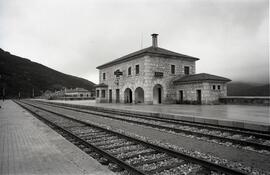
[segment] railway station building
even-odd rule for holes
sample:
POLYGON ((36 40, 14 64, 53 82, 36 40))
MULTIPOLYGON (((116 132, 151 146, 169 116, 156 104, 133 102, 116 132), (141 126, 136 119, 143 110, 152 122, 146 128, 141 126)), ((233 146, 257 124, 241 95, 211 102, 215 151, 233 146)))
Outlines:
POLYGON ((152 34, 152 46, 129 54, 97 67, 99 70, 99 83, 96 87, 96 102, 101 103, 136 103, 153 104, 172 103, 195 104, 213 104, 218 103, 219 98, 227 96, 227 82, 231 81, 230 79, 205 73, 196 74, 196 62, 199 58, 194 57, 178 53, 158 47, 158 34, 152 34))

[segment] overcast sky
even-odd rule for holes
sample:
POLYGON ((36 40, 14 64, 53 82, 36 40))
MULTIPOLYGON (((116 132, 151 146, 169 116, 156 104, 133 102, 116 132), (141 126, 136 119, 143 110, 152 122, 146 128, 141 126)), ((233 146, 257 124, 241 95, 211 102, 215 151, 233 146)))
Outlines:
POLYGON ((96 67, 107 62, 151 45, 151 33, 159 33, 158 43, 160 47, 184 54, 201 58, 197 63, 197 73, 205 72, 227 77, 235 81, 249 81, 261 83, 269 82, 269 0, 143 0, 80 0, 0 0, 0 48, 19 56, 28 58, 34 61, 65 73, 85 78, 98 84, 98 71, 96 67))

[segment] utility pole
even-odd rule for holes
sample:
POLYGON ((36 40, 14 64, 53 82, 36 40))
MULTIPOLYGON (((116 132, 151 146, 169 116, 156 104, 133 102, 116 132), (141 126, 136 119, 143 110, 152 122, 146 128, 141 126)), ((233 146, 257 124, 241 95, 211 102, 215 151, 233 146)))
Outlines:
POLYGON ((4 97, 2 97, 4 102, 5 98, 5 87, 3 87, 2 92, 2 96, 4 97))
POLYGON ((32 88, 32 97, 33 99, 35 94, 34 93, 34 88, 32 88))
POLYGON ((0 82, 2 81, 3 83, 1 83, 1 86, 2 86, 2 99, 4 103, 4 99, 5 99, 5 85, 4 85, 4 78, 3 75, 0 74, 0 82), (3 81, 2 80, 3 80, 3 81))

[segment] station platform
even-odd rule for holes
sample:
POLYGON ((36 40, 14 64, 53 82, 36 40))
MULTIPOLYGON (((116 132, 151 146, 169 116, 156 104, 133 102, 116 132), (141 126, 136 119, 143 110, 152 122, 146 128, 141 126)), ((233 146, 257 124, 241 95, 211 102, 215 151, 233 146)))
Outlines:
MULTIPOLYGON (((169 132, 146 126, 141 125, 137 125, 133 123, 129 123, 124 121, 115 120, 85 113, 71 112, 68 110, 61 110, 63 114, 67 114, 88 122, 96 124, 98 123, 103 126, 107 126, 116 130, 120 129, 126 134, 130 133, 133 135, 141 136, 147 139, 159 141, 163 143, 171 145, 180 147, 190 151, 195 151, 201 153, 205 153, 210 155, 241 164, 248 167, 252 167, 256 168, 270 172, 270 168, 269 164, 270 156, 269 154, 264 154, 252 151, 241 149, 234 147, 227 146, 213 142, 206 141, 169 132)), ((115 108, 118 110, 122 110, 129 105, 119 104, 95 104, 100 108, 115 108)), ((83 105, 89 106, 89 101, 66 101, 66 103, 70 103, 78 105, 83 105)), ((144 108, 153 106, 154 107, 157 105, 133 105, 133 107, 137 109, 141 106, 144 108)), ((68 104, 72 107, 74 105, 68 104)), ((53 102, 52 100, 48 102, 53 102)))
POLYGON ((6 175, 10 174, 15 175, 42 174, 85 175, 102 175, 106 174, 110 175, 115 174, 82 151, 71 143, 66 140, 60 135, 19 106, 10 100, 0 101, 0 175, 6 175))
POLYGON ((150 105, 138 104, 125 104, 103 103, 96 103, 95 100, 73 100, 69 101, 59 100, 43 100, 39 99, 39 100, 48 102, 59 103, 65 103, 69 104, 89 106, 109 108, 111 109, 118 110, 130 111, 139 113, 142 112, 153 114, 158 114, 159 116, 166 117, 176 118, 191 121, 221 125, 228 126, 264 131, 270 131, 270 110, 269 106, 253 105, 233 105, 229 104, 225 105, 195 105, 173 104, 150 105))

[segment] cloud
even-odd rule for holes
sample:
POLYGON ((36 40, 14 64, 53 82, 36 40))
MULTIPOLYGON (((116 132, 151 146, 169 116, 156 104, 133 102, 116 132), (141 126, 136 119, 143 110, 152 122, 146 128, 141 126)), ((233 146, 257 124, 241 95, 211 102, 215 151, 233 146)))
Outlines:
POLYGON ((133 1, 117 0, 113 1, 107 0, 89 0, 82 1, 68 0, 23 0, 0 0, 0 47, 14 54, 25 57, 65 73, 83 77, 98 84, 98 75, 97 66, 134 51, 141 49, 141 39, 143 35, 143 46, 147 48, 151 43, 150 33, 159 33, 159 46, 174 51, 202 58, 197 63, 197 72, 206 72, 228 77, 236 81, 255 81, 265 82, 269 81, 269 9, 268 0, 241 0, 237 1, 227 0, 216 1, 212 0, 183 0, 179 1, 173 0, 133 1))

